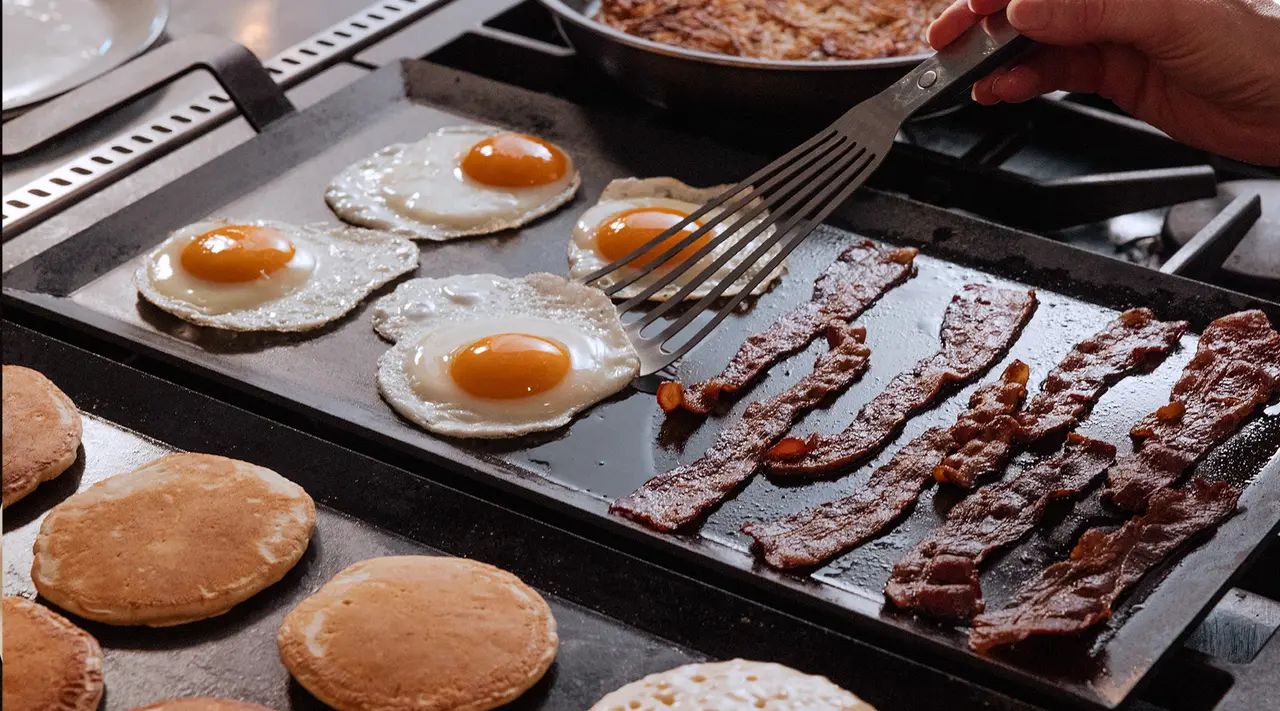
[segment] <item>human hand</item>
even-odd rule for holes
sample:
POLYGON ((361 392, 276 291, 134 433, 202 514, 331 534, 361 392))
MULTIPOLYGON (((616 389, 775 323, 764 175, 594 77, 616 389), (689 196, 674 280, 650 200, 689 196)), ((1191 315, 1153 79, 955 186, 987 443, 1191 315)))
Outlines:
POLYGON ((929 28, 928 40, 935 48, 944 47, 983 17, 1006 9, 1009 22, 1024 35, 1042 44, 1033 51, 974 84, 972 97, 980 103, 1021 102, 1055 90, 1100 94, 1128 113, 1157 127, 1183 143, 1241 160, 1280 166, 1280 0, 957 0, 929 28))

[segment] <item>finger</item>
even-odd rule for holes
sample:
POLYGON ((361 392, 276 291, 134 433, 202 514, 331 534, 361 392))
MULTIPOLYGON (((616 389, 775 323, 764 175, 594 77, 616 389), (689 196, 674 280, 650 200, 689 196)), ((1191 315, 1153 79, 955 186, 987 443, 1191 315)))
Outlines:
POLYGON ((1040 95, 1059 90, 1083 93, 1092 93, 1101 90, 1105 74, 1101 50, 1095 46, 1079 47, 1045 47, 1020 62, 993 82, 991 92, 998 100, 1013 103, 1023 102, 1040 95))
POLYGON ((976 24, 981 18, 970 10, 968 6, 968 0, 957 0, 943 12, 928 28, 927 37, 929 44, 935 49, 939 49, 949 44, 957 38, 965 31, 976 24))
POLYGON ((981 16, 992 15, 1004 9, 1009 4, 1010 0, 968 0, 968 6, 971 11, 977 15, 981 16))
POLYGON ((1169 17, 1173 10, 1162 0, 1010 0, 1007 13, 1011 24, 1025 35, 1040 42, 1057 45, 1076 45, 1096 43, 1120 43, 1148 47, 1165 43, 1169 38, 1171 24, 1169 17))
POLYGON ((993 105, 1000 102, 999 96, 995 93, 994 88, 996 82, 1003 78, 1011 69, 1008 67, 1001 67, 982 79, 975 83, 971 91, 972 98, 978 103, 984 105, 993 105))

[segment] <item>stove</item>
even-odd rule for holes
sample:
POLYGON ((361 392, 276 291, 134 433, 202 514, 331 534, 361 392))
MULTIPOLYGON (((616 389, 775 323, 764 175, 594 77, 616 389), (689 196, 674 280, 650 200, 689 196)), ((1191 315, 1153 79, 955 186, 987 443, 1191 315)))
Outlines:
MULTIPOLYGON (((1057 94, 1024 105, 965 106, 909 122, 870 186, 968 215, 1031 231, 1086 250, 1273 300, 1280 299, 1280 173, 1193 150, 1091 98, 1057 94)), ((408 57, 420 58, 607 112, 643 117, 646 121, 767 156, 777 155, 812 134, 826 122, 799 119, 784 125, 761 125, 748 119, 662 110, 626 93, 573 54, 536 0, 470 0, 461 3, 394 0, 373 7, 266 62, 269 72, 284 88, 337 69, 352 75, 408 57)), ((1280 543, 1277 539, 1191 635, 1182 649, 1131 705, 1136 709, 1165 711, 1256 708, 1258 699, 1277 699, 1275 671, 1280 652, 1280 588, 1273 572, 1280 568, 1280 543)), ((42 178, 5 196, 5 251, 24 231, 43 232, 38 249, 58 240, 43 222, 76 210, 90 190, 70 193, 36 219, 11 230, 10 219, 41 200, 42 178)), ((77 158, 97 163, 92 190, 115 180, 135 180, 108 167, 131 163, 113 139, 77 158), (92 161, 104 152, 110 162, 92 161)), ((964 696, 965 708, 1030 708, 975 685, 964 696)), ((197 123, 223 113, 225 103, 209 96, 199 112, 193 103, 180 108, 197 123)), ((182 155, 200 134, 195 132, 170 146, 179 172, 202 162, 182 155)), ((52 334, 76 342, 73 334, 51 327, 52 334)), ((158 365, 136 362, 177 380, 158 365)), ((128 353, 114 353, 117 359, 135 362, 128 353)))
MULTIPOLYGON (((1280 207, 1280 171, 1242 163, 1184 146, 1099 99, 1060 93, 1024 104, 983 107, 971 104, 914 120, 901 131, 894 151, 868 183, 875 187, 1047 236, 1091 251, 1160 269, 1235 199, 1259 196, 1272 215, 1259 221, 1259 209, 1237 209, 1229 219, 1212 225, 1212 231, 1178 259, 1179 273, 1274 300, 1280 291, 1280 225, 1274 216, 1280 207), (1187 202, 1169 220, 1170 208, 1187 202)), ((826 119, 789 121, 787 125, 663 110, 626 94, 577 57, 559 35, 550 16, 533 0, 527 0, 505 10, 423 58, 504 82, 568 98, 580 104, 647 116, 651 120, 754 152, 779 155, 826 125, 826 119)), ((358 57, 377 65, 392 59, 385 49, 375 47, 358 57)))

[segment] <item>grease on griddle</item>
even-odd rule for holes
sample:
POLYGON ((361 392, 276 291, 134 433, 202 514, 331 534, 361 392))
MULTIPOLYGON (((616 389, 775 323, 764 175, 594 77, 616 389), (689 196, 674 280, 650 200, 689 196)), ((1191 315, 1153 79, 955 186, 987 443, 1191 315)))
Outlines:
POLYGON ((1029 369, 1019 360, 1005 368, 1000 381, 979 388, 970 398, 969 407, 951 428, 931 428, 898 451, 890 462, 876 470, 866 484, 848 497, 772 521, 746 524, 742 530, 755 539, 755 547, 767 563, 779 569, 814 566, 868 539, 899 518, 916 500, 948 452, 963 448, 969 442, 994 440, 985 434, 986 426, 1001 430, 1024 396, 1029 369))
POLYGON ((1152 494, 1175 481, 1213 447, 1235 432, 1252 413, 1280 389, 1280 334, 1273 329, 1263 313, 1255 310, 1236 313, 1214 320, 1201 335, 1196 354, 1172 389, 1170 403, 1143 418, 1131 429, 1131 436, 1142 441, 1140 449, 1131 455, 1121 458, 1109 472, 1108 498, 1124 509, 1142 511, 1152 494))
POLYGON ((799 416, 831 395, 842 392, 859 379, 867 368, 870 351, 865 345, 865 329, 849 325, 837 320, 828 325, 829 351, 818 358, 812 372, 779 395, 750 404, 738 423, 722 432, 716 441, 700 459, 651 479, 633 493, 615 502, 609 511, 665 531, 672 531, 690 523, 753 475, 770 444, 785 433, 799 416))
POLYGON ((913 415, 935 400, 946 386, 971 380, 989 369, 1018 337, 1036 305, 1036 292, 1001 288, 970 283, 954 296, 944 315, 939 350, 897 376, 872 400, 861 409, 851 424, 842 433, 786 439, 766 455, 766 463, 775 474, 786 476, 815 476, 850 466, 875 453, 913 415))
POLYGON ((664 383, 658 390, 658 404, 666 413, 681 408, 699 414, 706 414, 726 396, 740 390, 761 376, 769 365, 804 348, 826 330, 833 320, 850 322, 861 314, 889 290, 905 281, 913 272, 913 262, 918 250, 911 248, 878 250, 871 241, 864 241, 842 252, 815 282, 811 299, 793 309, 765 330, 747 338, 722 372, 708 380, 685 387, 676 382, 664 383))
POLYGON ((1186 321, 1158 322, 1148 308, 1136 308, 1124 312, 1095 335, 1075 345, 1043 381, 1040 391, 1016 418, 1024 431, 1020 437, 1027 442, 1034 442, 1077 425, 1109 387, 1129 374, 1154 367, 1175 347, 1188 326, 1186 321))
POLYGON ((972 649, 984 651, 1039 635, 1065 635, 1078 633, 1110 617, 1113 603, 1150 570, 1198 534, 1218 526, 1235 512, 1240 490, 1225 482, 1207 482, 1197 479, 1183 489, 1162 489, 1152 497, 1147 514, 1131 519, 1113 533, 1099 528, 1089 529, 1080 538, 1069 559, 1050 565, 1019 591, 1006 609, 976 616, 969 641, 972 649))
POLYGON ((965 621, 982 612, 985 606, 978 575, 979 566, 990 554, 1019 540, 1041 522, 1050 500, 1076 496, 1100 477, 1115 458, 1116 448, 1107 443, 1072 434, 1064 447, 1056 456, 1043 460, 1015 477, 982 490, 960 502, 948 515, 947 522, 914 547, 895 565, 885 591, 887 599, 900 609, 911 610, 939 619, 965 621))

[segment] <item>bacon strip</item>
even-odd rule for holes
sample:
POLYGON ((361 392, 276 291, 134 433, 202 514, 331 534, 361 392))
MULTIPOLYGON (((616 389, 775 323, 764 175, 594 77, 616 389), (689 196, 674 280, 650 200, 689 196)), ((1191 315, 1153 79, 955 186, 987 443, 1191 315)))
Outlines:
POLYGON ((1131 430, 1132 437, 1144 441, 1137 453, 1121 458, 1109 473, 1109 488, 1106 494, 1114 503, 1128 510, 1141 511, 1153 493, 1175 481, 1213 447, 1235 432, 1257 407, 1267 402, 1273 393, 1280 392, 1280 334, 1273 330, 1262 311, 1244 311, 1215 320, 1202 332, 1196 354, 1172 389, 1170 403, 1140 420, 1131 430))
POLYGON ((1110 617, 1113 603, 1143 575, 1198 534, 1218 526, 1235 512, 1240 491, 1225 482, 1207 482, 1197 479, 1184 489, 1162 489, 1152 497, 1147 514, 1128 520, 1122 527, 1110 533, 1096 528, 1083 533, 1069 559, 1050 565, 1034 580, 1024 587, 1006 609, 977 616, 969 640, 971 648, 980 651, 1021 641, 1033 635, 1064 635, 1080 632, 1110 617))
POLYGON ((1175 347, 1188 326, 1186 321, 1164 322, 1156 321, 1150 309, 1138 308, 1123 312, 1100 332, 1076 345, 1047 377, 1041 386, 1041 390, 1017 417, 1023 430, 1022 439, 1027 442, 1035 442, 1079 423, 1092 406, 1111 385, 1133 372, 1154 367, 1175 347))
POLYGON ((896 564, 885 590, 886 597, 899 608, 946 620, 967 621, 985 609, 977 568, 991 553, 1018 541, 1040 522, 1051 500, 1077 495, 1100 477, 1115 458, 1116 448, 1107 443, 1072 434, 1064 447, 1056 456, 1042 461, 1014 478, 991 486, 962 501, 952 509, 945 524, 919 543, 896 564))
POLYGON ((970 397, 969 408, 950 429, 932 428, 908 443, 888 463, 876 470, 866 485, 847 497, 773 521, 743 525, 743 531, 755 539, 755 547, 769 565, 779 568, 790 568, 815 566, 875 535, 903 514, 915 501, 948 451, 964 447, 966 443, 994 439, 983 434, 987 428, 1003 429, 1025 394, 1029 369, 1021 361, 1015 361, 1005 369, 1000 381, 980 388, 970 397))
POLYGON ((932 402, 948 384, 970 380, 990 368, 1016 339, 1036 304, 1035 292, 1005 289, 978 284, 968 284, 954 297, 944 316, 939 351, 916 364, 914 368, 895 377, 879 395, 861 409, 853 422, 838 435, 812 435, 804 440, 785 439, 782 444, 799 456, 778 450, 767 453, 765 462, 778 475, 813 476, 848 466, 874 453, 916 412, 932 402))
POLYGON ((664 383, 659 403, 666 413, 680 407, 697 414, 706 414, 725 396, 741 389, 759 377, 768 366, 786 356, 804 349, 835 320, 850 322, 861 314, 885 293, 906 280, 913 273, 913 261, 919 250, 912 248, 879 250, 868 240, 844 251, 816 281, 811 299, 780 318, 765 331, 748 337, 721 374, 703 382, 684 387, 677 383, 664 383))
POLYGON ((842 392, 862 377, 867 367, 871 350, 864 345, 866 329, 850 326, 838 320, 829 324, 827 334, 831 350, 817 359, 813 371, 781 394, 749 405, 741 421, 722 432, 703 457, 650 480, 630 495, 615 502, 609 511, 665 531, 673 531, 696 520, 705 510, 721 500, 753 474, 769 445, 784 434, 798 417, 830 395, 842 392))

